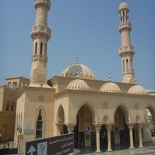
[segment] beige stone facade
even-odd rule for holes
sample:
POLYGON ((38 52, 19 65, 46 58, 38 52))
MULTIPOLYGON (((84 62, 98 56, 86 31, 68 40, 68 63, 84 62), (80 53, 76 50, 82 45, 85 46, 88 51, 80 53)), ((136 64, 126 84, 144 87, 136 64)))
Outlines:
POLYGON ((1 141, 9 140, 13 140, 14 138, 14 132, 15 120, 16 110, 17 96, 16 96, 19 91, 23 89, 29 85, 29 79, 22 77, 9 77, 11 78, 6 78, 6 82, 5 85, 1 86, 0 91, 0 129, 1 141))
MULTIPOLYGON (((25 142, 41 138, 45 138, 67 133, 74 132, 74 147, 77 148, 89 147, 93 146, 96 147, 96 152, 101 152, 101 147, 111 151, 115 145, 127 144, 129 148, 134 148, 137 142, 139 147, 143 147, 143 141, 151 141, 152 139, 147 117, 147 111, 148 109, 152 116, 152 124, 154 124, 155 118, 155 96, 150 94, 141 86, 136 83, 134 75, 133 57, 134 53, 134 48, 130 42, 130 37, 131 25, 128 13, 129 11, 128 6, 124 1, 120 4, 119 9, 120 23, 119 30, 121 34, 122 44, 119 53, 122 63, 122 68, 123 82, 112 82, 109 76, 109 81, 104 81, 98 80, 92 71, 87 66, 78 63, 78 59, 77 58, 76 63, 63 70, 60 76, 55 76, 47 81, 47 45, 51 35, 51 32, 47 25, 48 13, 50 6, 50 0, 35 0, 36 18, 35 26, 32 28, 31 35, 33 43, 32 60, 30 83, 28 86, 18 90, 18 93, 14 93, 15 99, 13 100, 16 104, 16 115, 14 111, 15 122, 14 133, 14 142, 18 147, 18 153, 24 153, 25 142)), ((4 95, 4 88, 1 88, 1 99, 4 95)), ((21 86, 21 82, 18 80, 19 85, 21 86)), ((7 98, 11 97, 11 92, 7 98)), ((9 80, 7 84, 9 86, 9 80)))

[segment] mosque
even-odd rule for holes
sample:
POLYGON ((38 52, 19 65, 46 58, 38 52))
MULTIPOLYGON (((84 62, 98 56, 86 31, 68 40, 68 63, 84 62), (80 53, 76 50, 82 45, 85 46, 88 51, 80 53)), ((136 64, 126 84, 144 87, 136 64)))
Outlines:
MULTIPOLYGON (((74 132, 74 148, 82 148, 94 146, 97 153, 101 152, 101 148, 105 147, 107 151, 112 151, 114 145, 126 144, 130 149, 134 148, 136 143, 141 148, 145 142, 154 140, 151 134, 148 119, 147 111, 148 109, 152 117, 151 123, 154 124, 155 118, 155 96, 153 92, 149 93, 141 86, 136 83, 133 58, 135 53, 133 44, 131 44, 130 33, 132 26, 129 17, 129 9, 127 4, 123 0, 119 6, 118 12, 120 20, 119 29, 121 37, 121 45, 119 52, 122 64, 122 74, 123 78, 122 82, 112 82, 110 76, 109 77, 108 81, 102 81, 97 79, 92 70, 85 65, 79 63, 77 58, 75 63, 69 66, 63 70, 60 76, 55 76, 48 80, 47 79, 47 56, 48 58, 47 48, 48 42, 51 36, 51 29, 47 26, 48 18, 48 13, 51 4, 50 0, 34 0, 34 4, 36 11, 36 22, 31 31, 31 36, 33 43, 31 74, 30 80, 23 77, 11 77, 6 79, 6 85, 1 88, 1 93, 2 91, 8 96, 3 95, 5 103, 3 109, 7 108, 13 111, 12 115, 8 113, 8 118, 5 122, 15 121, 14 130, 6 123, 7 130, 14 138, 14 142, 18 147, 18 152, 23 154, 25 142, 41 138, 45 138, 62 134, 74 132), (14 116, 14 120, 10 119, 14 116)), ((3 137, 6 132, 4 134, 4 121, 0 130, 3 137)))

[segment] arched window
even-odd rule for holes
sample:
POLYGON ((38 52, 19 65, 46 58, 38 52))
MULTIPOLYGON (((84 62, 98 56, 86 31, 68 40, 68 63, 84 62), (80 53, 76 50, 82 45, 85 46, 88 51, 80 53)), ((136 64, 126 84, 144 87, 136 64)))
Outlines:
POLYGON ((126 69, 129 70, 129 63, 127 58, 126 61, 126 69))
POLYGON ((47 44, 45 44, 45 57, 47 54, 47 44))
POLYGON ((124 59, 123 61, 123 72, 125 70, 124 59))
POLYGON ((36 123, 36 138, 42 138, 43 122, 43 121, 41 113, 41 109, 40 108, 39 112, 36 123))
POLYGON ((35 55, 37 55, 37 41, 35 44, 35 55))
POLYGON ((40 48, 40 55, 42 55, 43 47, 43 43, 41 41, 40 48))
POLYGON ((130 63, 131 65, 131 69, 133 69, 133 63, 131 58, 130 63))

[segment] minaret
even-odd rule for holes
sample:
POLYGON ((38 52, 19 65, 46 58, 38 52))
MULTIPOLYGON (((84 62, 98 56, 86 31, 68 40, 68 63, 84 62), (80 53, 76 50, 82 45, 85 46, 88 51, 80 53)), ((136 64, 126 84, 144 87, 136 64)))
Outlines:
POLYGON ((119 27, 119 31, 121 35, 121 48, 119 50, 119 54, 122 60, 122 72, 123 78, 122 82, 125 83, 135 83, 134 70, 133 61, 133 57, 135 53, 134 51, 134 47, 131 44, 130 37, 130 33, 132 26, 129 19, 129 12, 128 5, 122 0, 122 2, 119 7, 118 14, 119 12, 120 22, 119 27))
POLYGON ((33 41, 33 47, 32 60, 31 73, 30 82, 30 86, 41 87, 48 87, 47 82, 47 48, 48 40, 49 40, 51 36, 51 31, 49 27, 48 29, 47 22, 48 16, 48 12, 50 9, 50 0, 34 0, 34 4, 36 11, 36 22, 31 31, 31 37, 33 41))

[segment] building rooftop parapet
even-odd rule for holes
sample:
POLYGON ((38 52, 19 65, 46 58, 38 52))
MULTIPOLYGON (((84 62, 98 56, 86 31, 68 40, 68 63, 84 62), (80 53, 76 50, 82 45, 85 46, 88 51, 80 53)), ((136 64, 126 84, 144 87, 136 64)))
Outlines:
POLYGON ((7 85, 2 85, 0 88, 4 89, 6 91, 11 93, 11 92, 16 94, 18 91, 24 89, 25 87, 29 87, 25 85, 24 87, 24 84, 22 88, 21 86, 19 90, 19 87, 12 88, 7 85))
POLYGON ((154 95, 155 97, 155 90, 146 90, 149 96, 150 95, 154 95))
POLYGON ((18 88, 11 88, 6 85, 2 85, 0 88, 5 89, 3 90, 9 92, 13 93, 17 93, 18 92, 18 88))

